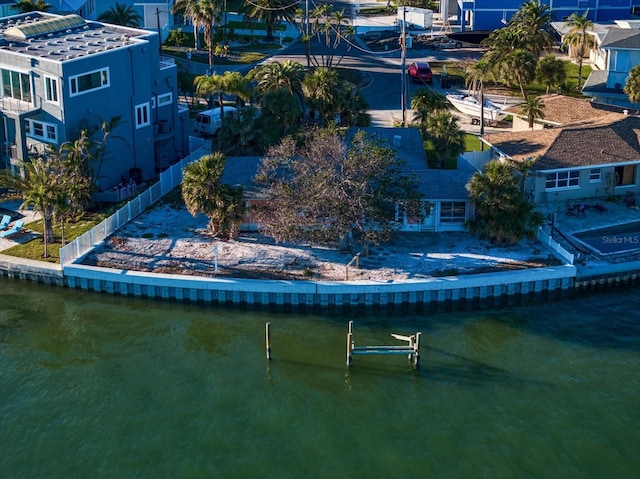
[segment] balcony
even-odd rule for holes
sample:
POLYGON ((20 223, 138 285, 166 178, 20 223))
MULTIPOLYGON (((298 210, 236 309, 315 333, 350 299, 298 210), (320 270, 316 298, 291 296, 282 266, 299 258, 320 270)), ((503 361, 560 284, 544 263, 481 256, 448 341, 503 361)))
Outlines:
POLYGON ((35 110, 38 108, 32 103, 27 102, 10 97, 6 96, 1 98, 0 99, 0 108, 3 112, 8 113, 20 114, 35 110))
POLYGON ((177 67, 176 66, 175 60, 173 57, 165 56, 160 56, 160 59, 159 64, 160 70, 177 67))

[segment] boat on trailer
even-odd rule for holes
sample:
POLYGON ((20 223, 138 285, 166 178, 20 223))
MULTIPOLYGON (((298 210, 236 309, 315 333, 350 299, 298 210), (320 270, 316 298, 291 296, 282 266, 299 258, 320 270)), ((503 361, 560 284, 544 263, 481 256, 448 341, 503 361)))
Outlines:
MULTIPOLYGON (((454 94, 446 95, 447 100, 460 112, 471 117, 474 123, 479 123, 482 114, 479 100, 475 95, 454 94)), ((484 118, 485 123, 498 123, 505 119, 508 113, 504 111, 502 107, 492 102, 485 98, 483 102, 484 118)))

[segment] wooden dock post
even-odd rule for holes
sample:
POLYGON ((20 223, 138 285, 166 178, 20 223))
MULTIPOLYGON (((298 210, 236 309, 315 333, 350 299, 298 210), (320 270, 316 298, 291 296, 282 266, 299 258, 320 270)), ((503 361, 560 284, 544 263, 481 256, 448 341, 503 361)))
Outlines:
POLYGON ((270 322, 267 322, 265 326, 266 344, 266 359, 271 360, 272 351, 271 346, 271 337, 270 326, 270 322))
POLYGON ((417 332, 415 337, 414 350, 414 366, 416 369, 419 368, 420 362, 420 344, 421 332, 417 332))
POLYGON ((346 358, 347 366, 351 366, 352 362, 353 339, 353 321, 349 321, 348 327, 347 342, 347 347, 346 358))

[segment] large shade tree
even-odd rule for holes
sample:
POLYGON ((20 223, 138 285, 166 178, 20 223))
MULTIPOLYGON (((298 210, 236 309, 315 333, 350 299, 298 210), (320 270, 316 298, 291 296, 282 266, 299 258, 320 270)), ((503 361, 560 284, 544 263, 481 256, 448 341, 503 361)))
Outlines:
POLYGON ((304 133, 301 138, 287 137, 278 145, 270 149, 255 179, 265 192, 265 201, 254 210, 255 217, 265 232, 279 241, 309 241, 331 245, 336 245, 346 238, 353 235, 363 242, 377 243, 386 240, 392 234, 396 203, 404 200, 417 202, 416 185, 412 178, 401 173, 401 162, 390 148, 375 138, 366 135, 363 130, 356 133, 349 144, 333 129, 314 129, 304 133))
POLYGON ((204 156, 199 160, 191 163, 185 167, 181 186, 183 199, 187 209, 194 217, 201 212, 209 218, 208 228, 212 234, 227 237, 233 237, 237 234, 239 226, 245 216, 244 191, 242 187, 224 184, 221 180, 226 162, 226 156, 219 152, 204 156))
POLYGON ((524 192, 524 178, 531 166, 532 161, 525 161, 520 164, 505 161, 493 160, 486 165, 485 171, 475 173, 467 185, 470 199, 475 202, 476 218, 467 222, 467 226, 470 231, 499 245, 513 245, 525 237, 533 237, 537 227, 541 225, 544 219, 541 213, 535 211, 535 205, 524 192))

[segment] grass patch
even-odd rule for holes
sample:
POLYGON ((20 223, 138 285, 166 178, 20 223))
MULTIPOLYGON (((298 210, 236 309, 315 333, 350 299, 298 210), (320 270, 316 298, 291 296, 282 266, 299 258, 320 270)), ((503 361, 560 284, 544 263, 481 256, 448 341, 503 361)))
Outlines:
POLYGON ((483 151, 483 144, 480 140, 477 135, 467 133, 465 136, 465 152, 478 151, 483 151))
MULTIPOLYGON (((238 30, 238 29, 254 31, 266 31, 266 23, 247 23, 239 21, 228 21, 227 24, 227 30, 232 30, 230 29, 238 30)), ((274 25, 274 32, 281 31, 285 31, 286 29, 284 25, 274 25)))
MULTIPOLYGON (((43 220, 38 221, 27 224, 26 229, 40 234, 40 236, 26 243, 17 245, 2 251, 2 254, 28 259, 43 261, 51 263, 60 263, 59 251, 62 246, 62 226, 58 223, 54 224, 54 233, 55 241, 47 245, 48 253, 48 257, 44 258, 44 243, 42 238, 43 230, 43 220)), ((81 219, 76 222, 70 222, 66 224, 64 229, 65 237, 65 243, 68 243, 85 233, 98 224, 113 213, 116 209, 111 207, 100 212, 86 213, 81 219)), ((19 239, 19 235, 15 238, 19 239)))

